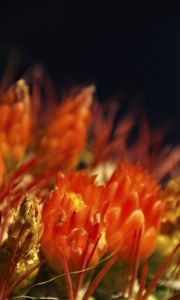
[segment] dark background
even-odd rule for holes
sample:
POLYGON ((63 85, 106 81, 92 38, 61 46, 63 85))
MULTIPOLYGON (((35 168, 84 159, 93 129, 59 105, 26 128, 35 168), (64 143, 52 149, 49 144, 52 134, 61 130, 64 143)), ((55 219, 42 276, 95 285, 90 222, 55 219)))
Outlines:
POLYGON ((55 5, 53 1, 40 5, 39 1, 20 4, 14 1, 5 1, 0 10, 0 65, 2 71, 9 54, 13 49, 19 53, 19 65, 17 71, 18 76, 34 64, 39 63, 44 65, 60 90, 64 89, 72 84, 87 82, 95 82, 98 96, 103 99, 124 89, 131 96, 135 94, 141 95, 143 104, 152 118, 171 121, 178 128, 180 112, 180 18, 175 7, 154 7, 146 1, 145 5, 135 3, 131 4, 127 1, 119 1, 119 3, 126 2, 119 7, 110 2, 102 2, 64 0, 55 5))

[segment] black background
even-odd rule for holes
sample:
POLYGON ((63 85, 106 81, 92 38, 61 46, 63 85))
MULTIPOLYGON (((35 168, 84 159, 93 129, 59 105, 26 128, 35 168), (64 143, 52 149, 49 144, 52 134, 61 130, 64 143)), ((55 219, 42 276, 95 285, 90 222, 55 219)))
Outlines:
POLYGON ((137 93, 143 96, 143 103, 151 117, 174 122, 178 128, 180 112, 180 18, 175 7, 154 7, 151 2, 146 1, 146 4, 137 4, 138 2, 119 1, 120 6, 114 5, 114 1, 106 3, 102 2, 63 0, 56 4, 52 1, 41 3, 37 1, 33 2, 19 3, 15 1, 6 1, 0 8, 0 64, 2 72, 11 50, 16 50, 19 55, 19 65, 17 71, 17 77, 35 63, 40 63, 44 65, 60 90, 72 84, 87 82, 94 82, 97 87, 97 93, 101 100, 124 89, 131 94, 137 93))

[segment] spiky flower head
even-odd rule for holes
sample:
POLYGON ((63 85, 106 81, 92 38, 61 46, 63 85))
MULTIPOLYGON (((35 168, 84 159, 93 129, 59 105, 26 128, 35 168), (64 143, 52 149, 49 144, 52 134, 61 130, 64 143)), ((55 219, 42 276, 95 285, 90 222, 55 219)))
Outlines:
POLYGON ((140 167, 127 164, 121 164, 114 173, 106 186, 95 186, 94 179, 78 172, 67 175, 61 174, 55 188, 51 193, 43 208, 42 217, 44 225, 44 230, 41 241, 44 254, 55 268, 62 267, 62 256, 65 257, 70 269, 80 270, 82 265, 83 256, 89 257, 89 265, 96 265, 104 253, 108 251, 111 252, 125 251, 127 256, 134 242, 134 236, 137 231, 141 231, 141 235, 139 239, 140 245, 140 249, 139 253, 141 258, 146 258, 154 251, 159 230, 162 213, 164 205, 160 198, 160 192, 157 183, 140 167))
POLYGON ((90 178, 81 173, 75 172, 68 175, 61 174, 55 187, 44 206, 42 213, 42 219, 44 226, 43 234, 41 240, 42 250, 45 255, 53 267, 62 269, 62 256, 65 258, 70 270, 81 270, 82 268, 83 260, 86 260, 86 265, 96 265, 107 249, 105 234, 105 226, 103 218, 102 204, 103 198, 103 187, 97 186, 94 183, 94 177, 90 178))

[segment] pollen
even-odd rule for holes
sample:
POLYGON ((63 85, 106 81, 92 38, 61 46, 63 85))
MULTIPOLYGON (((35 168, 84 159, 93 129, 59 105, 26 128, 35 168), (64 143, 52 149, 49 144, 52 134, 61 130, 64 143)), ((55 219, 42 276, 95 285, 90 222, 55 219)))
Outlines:
POLYGON ((73 206, 73 209, 77 212, 79 212, 83 210, 86 206, 81 196, 82 195, 77 194, 73 192, 68 192, 65 194, 65 198, 71 202, 73 206))

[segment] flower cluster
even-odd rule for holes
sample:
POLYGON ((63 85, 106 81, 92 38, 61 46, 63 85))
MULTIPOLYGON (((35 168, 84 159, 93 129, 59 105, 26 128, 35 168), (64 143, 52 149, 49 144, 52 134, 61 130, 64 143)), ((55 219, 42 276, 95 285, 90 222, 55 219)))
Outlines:
MULTIPOLYGON (((164 150, 160 146, 163 134, 152 133, 144 120, 139 137, 132 147, 126 141, 136 118, 130 114, 115 125, 115 105, 109 106, 109 114, 97 109, 97 103, 93 103, 94 86, 90 86, 74 89, 58 103, 51 98, 46 103, 47 109, 44 109, 45 103, 43 86, 32 75, 33 81, 27 83, 22 79, 6 90, 0 89, 0 227, 0 300, 8 299, 12 296, 37 297, 57 297, 72 300, 104 299, 111 299, 115 296, 124 299, 134 300, 159 299, 159 283, 170 267, 171 281, 179 283, 179 250, 180 246, 178 230, 179 222, 179 179, 176 178, 165 187, 160 184, 162 177, 179 164, 180 152, 178 147, 171 151, 164 150), (162 239, 169 239, 173 237, 173 245, 167 252, 162 246, 162 239), (106 167, 111 168, 110 172, 106 172, 106 167), (149 260, 149 272, 147 266, 149 260), (150 147, 153 151, 149 152, 150 147)), ((161 290, 163 299, 175 299, 179 294, 178 287, 166 284, 161 290)), ((50 81, 46 79, 46 95, 54 95, 50 81)))

